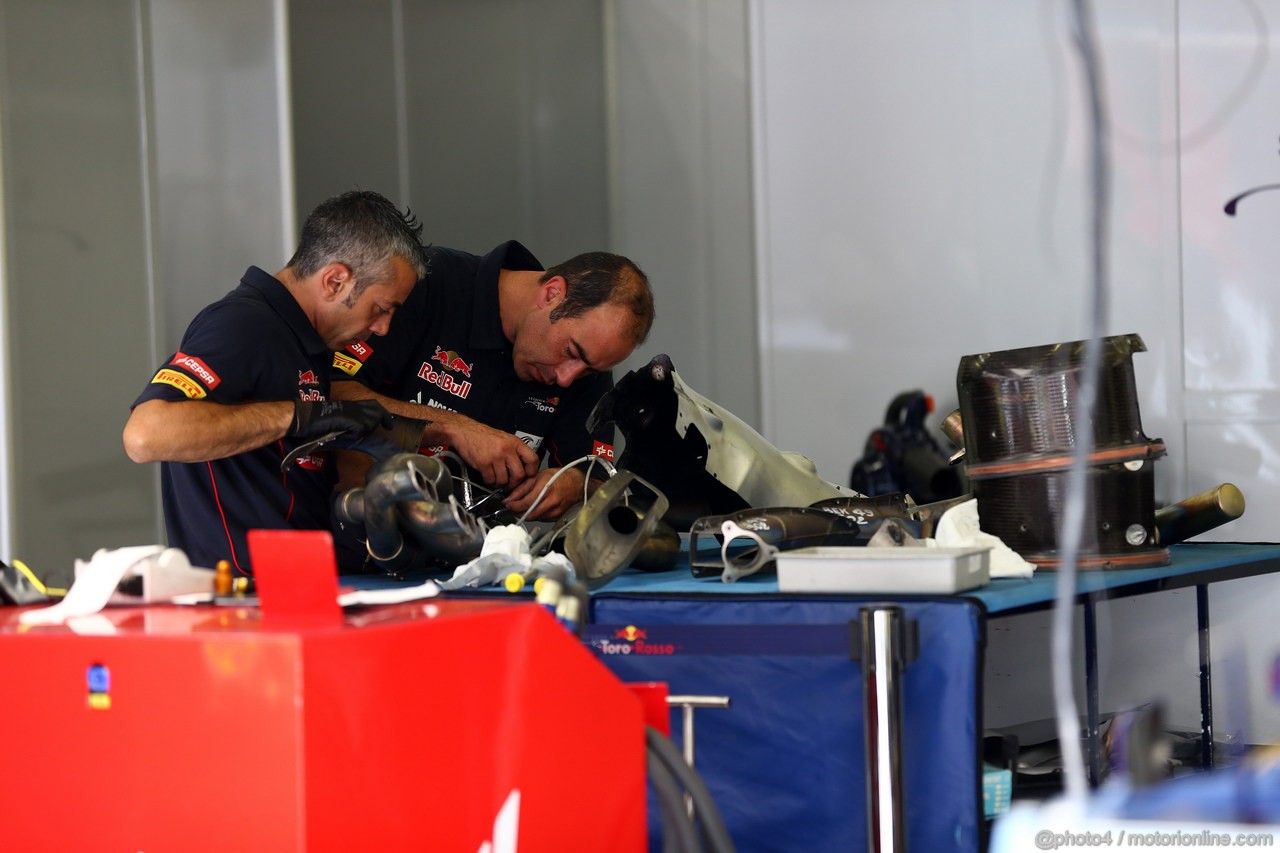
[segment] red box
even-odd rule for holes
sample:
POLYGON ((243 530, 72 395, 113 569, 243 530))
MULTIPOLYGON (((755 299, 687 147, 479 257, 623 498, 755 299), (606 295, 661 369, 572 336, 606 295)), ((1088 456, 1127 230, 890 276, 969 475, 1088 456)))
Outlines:
POLYGON ((5 764, 11 780, 0 800, 0 825, 5 849, 146 850, 418 850, 475 852, 481 849, 544 851, 641 851, 645 849, 645 752, 641 703, 539 605, 502 601, 436 599, 348 613, 335 624, 264 625, 255 607, 190 607, 112 608, 64 628, 19 627, 16 608, 0 614, 0 718, 5 722, 5 764))

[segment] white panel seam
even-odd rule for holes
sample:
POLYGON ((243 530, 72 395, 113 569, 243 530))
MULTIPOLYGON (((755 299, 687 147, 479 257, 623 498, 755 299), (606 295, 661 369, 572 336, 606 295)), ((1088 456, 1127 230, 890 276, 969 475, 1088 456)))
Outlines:
POLYGON ((755 273, 757 312, 757 343, 759 350, 759 388, 761 432, 766 438, 774 434, 777 420, 774 413, 774 397, 772 391, 772 360, 775 356, 770 333, 770 257, 768 235, 767 149, 765 142, 766 116, 764 90, 766 77, 763 38, 764 0, 748 0, 748 33, 749 57, 747 73, 750 97, 752 162, 753 212, 756 268, 755 273))
POLYGON ((393 81, 396 116, 396 149, 397 153, 399 205, 406 208, 411 206, 410 156, 409 145, 407 87, 407 65, 403 0, 391 0, 391 13, 393 64, 393 81))
MULTIPOLYGON (((158 363, 161 357, 161 325, 163 297, 158 283, 155 228, 156 218, 155 180, 156 176, 155 147, 153 137, 154 101, 150 84, 154 74, 149 27, 150 0, 136 0, 134 7, 135 33, 137 53, 137 78, 139 110, 139 135, 141 164, 144 261, 146 283, 149 368, 158 363)), ((155 508, 162 506, 160 466, 152 465, 152 485, 155 508)), ((156 512, 154 518, 156 542, 165 542, 165 526, 162 512, 156 512)))
POLYGON ((274 52, 277 99, 278 144, 280 175, 281 224, 282 256, 286 260, 292 256, 297 229, 295 173, 295 161, 293 149, 293 129, 287 0, 273 0, 274 52))
MULTIPOLYGON (((3 473, 0 477, 0 553, 7 557, 12 554, 14 518, 12 514, 13 470, 12 424, 10 414, 12 395, 8 325, 8 313, 9 297, 7 243, 9 233, 6 218, 8 199, 5 189, 5 172, 4 135, 7 98, 0 97, 0 469, 3 473)), ((7 79, 4 73, 4 63, 0 61, 0 95, 7 91, 7 79)), ((3 7, 0 5, 0 21, 3 17, 3 7)), ((0 45, 0 60, 3 59, 3 49, 0 45)))

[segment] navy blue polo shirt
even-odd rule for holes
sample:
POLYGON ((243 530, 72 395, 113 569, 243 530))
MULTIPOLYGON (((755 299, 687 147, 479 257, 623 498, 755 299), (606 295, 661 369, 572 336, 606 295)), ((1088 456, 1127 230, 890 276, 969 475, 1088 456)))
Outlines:
MULTIPOLYGON (((544 270, 536 258, 517 241, 507 241, 482 257, 456 250, 434 246, 427 249, 428 273, 393 316, 388 333, 372 341, 362 341, 334 354, 335 379, 353 378, 387 397, 455 411, 494 428, 516 435, 541 455, 551 467, 560 467, 591 453, 613 460, 614 427, 606 425, 596 436, 588 433, 585 423, 596 403, 613 385, 610 372, 587 374, 567 388, 519 379, 513 365, 511 346, 503 332, 499 308, 498 282, 500 270, 544 270)), ((423 447, 427 455, 443 452, 446 446, 423 447)))
MULTIPOLYGON (((227 404, 268 401, 321 400, 329 399, 331 351, 326 346, 291 293, 276 278, 256 267, 249 267, 237 288, 201 311, 187 328, 178 351, 164 364, 132 405, 155 399, 175 401, 196 400, 227 404)), ((299 441, 286 438, 245 454, 201 463, 162 462, 162 499, 169 545, 183 550, 194 565, 212 567, 223 558, 245 574, 251 570, 245 536, 248 529, 330 529, 330 499, 336 483, 336 466, 322 453, 300 459, 281 473, 281 461, 299 441)))

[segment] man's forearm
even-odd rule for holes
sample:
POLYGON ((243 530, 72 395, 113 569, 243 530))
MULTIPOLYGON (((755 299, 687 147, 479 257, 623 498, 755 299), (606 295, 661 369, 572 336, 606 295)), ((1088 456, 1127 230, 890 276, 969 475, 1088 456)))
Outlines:
POLYGON ((388 399, 351 380, 332 383, 332 393, 335 398, 351 400, 372 399, 381 402, 385 408, 395 414, 428 421, 420 442, 425 446, 446 445, 456 452, 466 464, 476 470, 485 484, 501 488, 517 484, 537 472, 540 460, 538 454, 516 436, 492 427, 450 410, 388 399))
POLYGON ((148 400, 136 406, 125 426, 123 438, 126 451, 132 460, 140 463, 160 461, 183 462, 200 462, 228 457, 262 447, 284 436, 293 422, 294 408, 292 402, 263 402, 228 405, 206 401, 178 401, 148 400))
POLYGON ((478 422, 464 415, 442 408, 397 400, 378 393, 356 381, 334 381, 331 386, 331 392, 334 399, 365 400, 376 400, 394 414, 429 422, 423 431, 422 442, 424 446, 442 444, 455 444, 458 429, 474 429, 480 426, 478 422))

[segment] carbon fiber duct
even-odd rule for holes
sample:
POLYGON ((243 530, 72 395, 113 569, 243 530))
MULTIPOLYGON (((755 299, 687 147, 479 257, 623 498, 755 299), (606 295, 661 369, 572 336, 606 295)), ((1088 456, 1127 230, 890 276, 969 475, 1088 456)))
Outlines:
POLYGON ((982 529, 997 536, 1027 560, 1047 569, 1059 564, 1057 533, 1066 494, 1066 478, 1078 445, 1088 447, 1089 465, 1086 517, 1079 562, 1081 568, 1162 566, 1170 562, 1169 550, 1156 540, 1153 462, 1166 453, 1163 441, 1146 437, 1141 426, 1131 355, 1147 349, 1137 334, 1104 338, 1096 404, 1091 419, 1082 423, 1077 412, 1083 376, 1085 340, 962 357, 957 375, 966 469, 978 507, 982 529))

